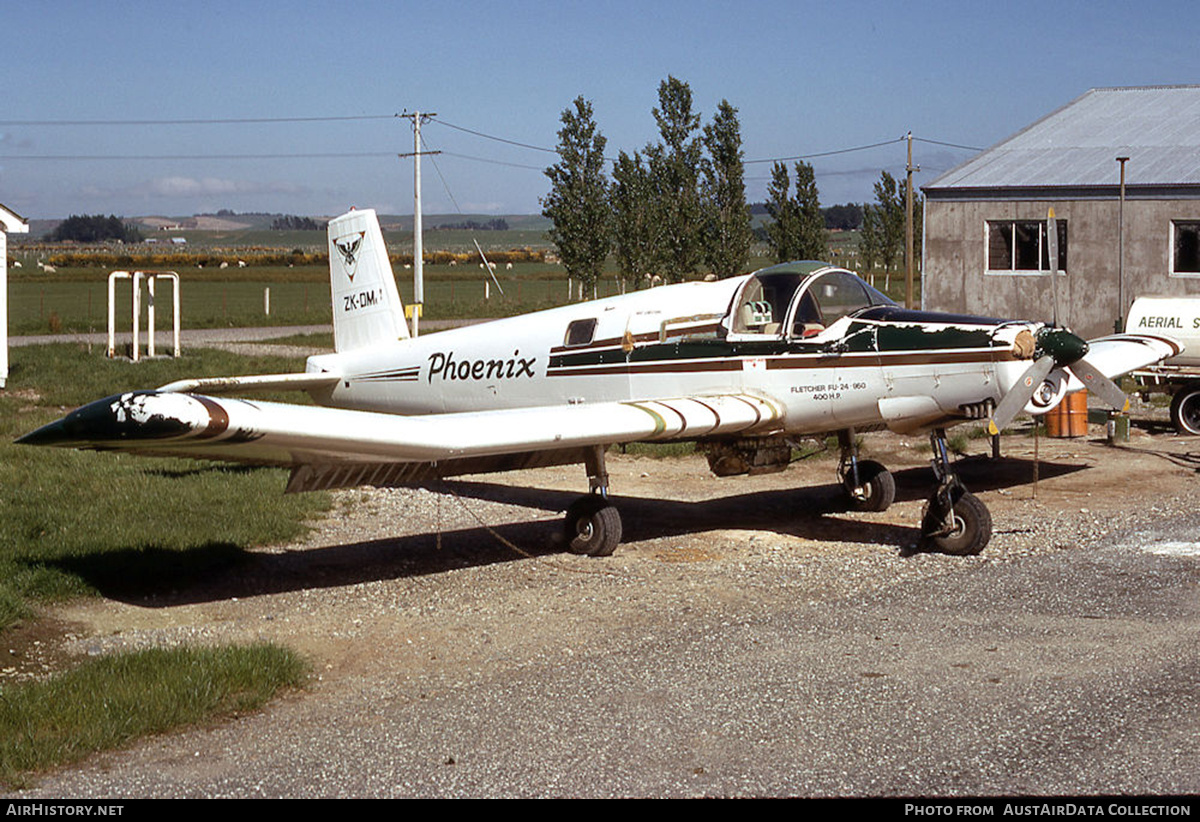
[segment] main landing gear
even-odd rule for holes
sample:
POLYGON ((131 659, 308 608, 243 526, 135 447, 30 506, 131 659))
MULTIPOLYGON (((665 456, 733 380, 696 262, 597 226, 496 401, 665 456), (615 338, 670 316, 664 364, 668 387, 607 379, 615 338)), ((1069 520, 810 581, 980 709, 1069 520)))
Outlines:
MULTIPOLYGON (((938 484, 925 506, 921 525, 922 545, 926 548, 954 555, 978 555, 989 542, 992 529, 991 516, 985 505, 967 490, 953 472, 948 455, 944 429, 936 429, 930 436, 934 455, 932 467, 938 484)), ((841 455, 838 471, 849 507, 854 511, 883 512, 894 502, 896 491, 894 477, 877 461, 859 459, 854 429, 849 429, 838 432, 841 455)))
POLYGON ((965 488, 952 470, 948 456, 944 429, 935 429, 930 436, 934 455, 932 468, 939 484, 925 506, 921 524, 922 544, 944 553, 963 556, 979 554, 989 542, 992 530, 991 516, 985 505, 965 488))
POLYGON ((895 484, 893 476, 881 463, 871 460, 859 460, 854 428, 837 432, 841 453, 838 472, 851 509, 858 511, 883 512, 895 501, 895 484))
POLYGON ((622 535, 622 525, 618 509, 607 499, 608 477, 605 465, 605 446, 592 446, 585 457, 585 466, 588 473, 590 493, 578 499, 568 507, 565 519, 565 538, 568 551, 575 554, 601 557, 611 555, 619 545, 622 535))

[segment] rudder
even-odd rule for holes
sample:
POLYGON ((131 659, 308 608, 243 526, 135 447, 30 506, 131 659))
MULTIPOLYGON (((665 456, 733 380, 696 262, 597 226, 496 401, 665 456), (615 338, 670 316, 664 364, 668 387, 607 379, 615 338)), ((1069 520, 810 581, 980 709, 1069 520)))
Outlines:
POLYGON ((373 209, 353 210, 330 221, 328 225, 329 251, 335 351, 342 352, 406 338, 410 336, 376 213, 373 209))

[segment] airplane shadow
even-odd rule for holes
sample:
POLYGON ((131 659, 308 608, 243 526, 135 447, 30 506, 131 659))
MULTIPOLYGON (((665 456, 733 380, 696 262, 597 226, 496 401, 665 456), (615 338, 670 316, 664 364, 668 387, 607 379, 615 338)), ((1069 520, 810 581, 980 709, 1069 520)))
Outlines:
MULTIPOLYGON (((106 597, 146 607, 164 607, 437 574, 453 570, 536 558, 562 552, 562 521, 554 518, 360 541, 325 547, 287 550, 278 553, 248 552, 228 543, 214 543, 182 552, 150 544, 92 557, 60 560, 56 565, 80 577, 106 597)), ((840 486, 834 484, 744 493, 696 501, 642 497, 612 497, 621 512, 625 542, 693 535, 715 530, 770 531, 806 539, 890 546, 899 553, 910 554, 919 537, 918 523, 871 522, 846 511, 840 486)), ((461 498, 500 502, 551 512, 563 511, 580 493, 462 479, 434 489, 461 498)), ((969 458, 956 461, 956 469, 969 489, 981 491, 1027 484, 1032 474, 1031 460, 969 458)), ((924 500, 932 490, 933 476, 929 467, 896 470, 897 501, 924 500)), ((1084 470, 1085 465, 1042 462, 1039 468, 1043 480, 1084 470)))

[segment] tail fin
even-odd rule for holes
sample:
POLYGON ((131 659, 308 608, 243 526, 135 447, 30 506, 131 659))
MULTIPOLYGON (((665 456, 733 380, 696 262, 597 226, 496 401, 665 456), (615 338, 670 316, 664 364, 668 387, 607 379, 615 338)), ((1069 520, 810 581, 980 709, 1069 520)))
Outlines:
POLYGON ((376 214, 372 209, 351 211, 330 221, 328 225, 329 251, 335 351, 342 352, 410 337, 404 313, 376 214))

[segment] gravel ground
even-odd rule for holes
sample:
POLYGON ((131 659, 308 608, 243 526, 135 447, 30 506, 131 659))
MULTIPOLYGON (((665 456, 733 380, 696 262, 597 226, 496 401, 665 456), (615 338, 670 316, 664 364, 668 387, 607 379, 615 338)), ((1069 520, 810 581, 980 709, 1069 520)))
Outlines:
POLYGON ((248 568, 134 601, 81 602, 57 613, 69 629, 57 652, 83 655, 160 644, 268 639, 297 647, 315 662, 314 682, 255 715, 147 741, 41 778, 19 797, 595 796, 772 796, 1168 793, 1200 792, 1200 557, 1195 528, 1200 441, 1169 436, 1149 420, 1126 447, 1110 448, 1097 439, 1041 441, 1035 497, 1031 438, 1008 436, 1000 462, 972 456, 958 463, 963 479, 990 507, 997 531, 982 557, 958 558, 913 552, 930 476, 923 441, 872 434, 866 446, 897 475, 898 502, 884 514, 849 514, 838 511, 833 459, 804 460, 779 475, 715 480, 701 458, 614 457, 609 465, 627 536, 615 556, 600 560, 561 554, 559 514, 587 484, 579 467, 524 472, 439 488, 344 492, 334 513, 298 544, 261 549, 248 568))

